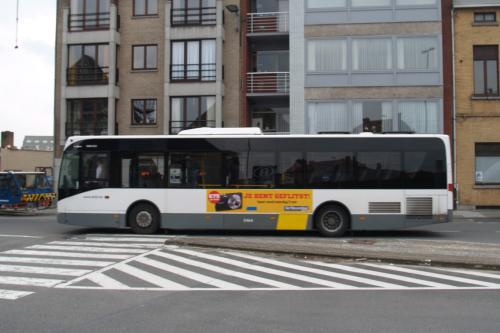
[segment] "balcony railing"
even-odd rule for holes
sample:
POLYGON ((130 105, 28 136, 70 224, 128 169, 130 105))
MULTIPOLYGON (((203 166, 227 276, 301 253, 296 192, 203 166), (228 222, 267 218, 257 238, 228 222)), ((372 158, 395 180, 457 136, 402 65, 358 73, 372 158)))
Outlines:
POLYGON ((67 86, 88 85, 103 85, 108 84, 109 76, 109 67, 73 67, 67 69, 67 86))
MULTIPOLYGON (((74 123, 70 122, 66 122, 65 132, 67 137, 71 136, 90 135, 108 135, 108 128, 107 123, 103 124, 104 123, 82 122, 74 123)), ((115 129, 118 129, 118 125, 115 123, 115 129)))
POLYGON ((177 134, 181 131, 186 129, 190 129, 204 127, 216 127, 216 123, 215 120, 204 120, 200 121, 170 121, 170 133, 173 134, 177 134))
POLYGON ((202 7, 198 8, 172 8, 171 13, 171 25, 174 26, 205 25, 215 25, 217 17, 217 11, 216 7, 202 7))
POLYGON ((289 30, 289 16, 288 12, 272 12, 268 13, 251 13, 247 14, 247 34, 262 33, 287 33, 289 30))
POLYGON ((171 81, 216 81, 216 63, 208 63, 206 64, 174 64, 170 65, 170 75, 171 81))
POLYGON ((97 13, 70 14, 69 13, 68 26, 68 31, 76 31, 99 30, 105 30, 109 29, 110 25, 110 12, 101 12, 97 13))
POLYGON ((290 86, 289 72, 256 72, 252 73, 247 73, 247 94, 281 94, 285 95, 289 94, 289 84, 290 86))

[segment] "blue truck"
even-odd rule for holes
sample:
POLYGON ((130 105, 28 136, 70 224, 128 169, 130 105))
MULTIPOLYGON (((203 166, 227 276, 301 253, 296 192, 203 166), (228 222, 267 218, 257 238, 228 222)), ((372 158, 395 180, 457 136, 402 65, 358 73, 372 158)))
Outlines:
POLYGON ((56 194, 54 193, 53 186, 48 176, 43 172, 18 172, 8 171, 6 172, 0 172, 0 211, 17 211, 39 209, 50 207, 56 200, 56 194))

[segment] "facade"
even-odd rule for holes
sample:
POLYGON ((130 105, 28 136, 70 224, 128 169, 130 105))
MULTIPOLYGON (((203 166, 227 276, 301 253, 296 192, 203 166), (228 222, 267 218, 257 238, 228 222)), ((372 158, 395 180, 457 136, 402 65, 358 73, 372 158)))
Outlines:
POLYGON ((54 149, 54 138, 51 136, 25 136, 22 147, 23 150, 32 150, 53 151, 54 149))
POLYGON ((456 170, 458 197, 458 204, 465 207, 481 207, 500 206, 500 98, 498 86, 498 51, 500 43, 500 29, 497 18, 500 13, 500 1, 488 1, 454 0, 454 34, 456 105, 456 170))
POLYGON ((365 131, 378 132, 452 133, 451 113, 452 109, 451 14, 451 0, 408 0, 337 0, 333 1, 313 0, 244 0, 241 5, 245 18, 242 75, 247 76, 242 89, 244 125, 261 126, 266 132, 316 133, 327 132, 356 133, 365 131))
POLYGON ((240 53, 239 17, 224 9, 228 5, 239 5, 238 0, 123 0, 59 0, 57 8, 55 118, 55 165, 57 171, 66 138, 73 135, 175 134, 181 129, 204 126, 215 127, 240 125, 239 98, 240 74, 240 53))
MULTIPOLYGON (((50 175, 52 175, 53 153, 50 149, 41 149, 25 148, 23 143, 23 149, 17 149, 14 145, 14 132, 6 131, 1 133, 0 158, 0 171, 7 171, 11 170, 20 171, 46 171, 50 175)), ((42 145, 44 145, 43 141, 46 140, 48 145, 53 137, 26 136, 24 140, 25 144, 28 138, 32 138, 35 145, 38 144, 39 148, 49 148, 42 145), (35 143, 36 139, 40 142, 35 143)))

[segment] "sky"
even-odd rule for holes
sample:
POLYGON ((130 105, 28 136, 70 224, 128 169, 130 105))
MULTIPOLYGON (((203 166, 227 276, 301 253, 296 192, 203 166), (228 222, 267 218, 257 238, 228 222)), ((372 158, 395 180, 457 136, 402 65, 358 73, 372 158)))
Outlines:
POLYGON ((54 103, 54 55, 56 15, 56 0, 19 0, 19 14, 18 49, 14 48, 16 44, 16 0, 0 0, 2 6, 0 12, 0 98, 2 102, 0 108, 0 131, 13 131, 15 136, 15 145, 21 147, 25 135, 53 135, 54 103))

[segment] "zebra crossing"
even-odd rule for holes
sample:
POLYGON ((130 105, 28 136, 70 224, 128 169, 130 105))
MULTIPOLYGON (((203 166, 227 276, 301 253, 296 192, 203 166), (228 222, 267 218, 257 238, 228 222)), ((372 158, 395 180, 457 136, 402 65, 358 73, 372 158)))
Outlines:
POLYGON ((299 290, 449 290, 500 289, 500 272, 495 272, 420 266, 395 265, 369 262, 337 263, 234 251, 230 250, 204 249, 162 245, 169 236, 139 236, 123 234, 87 234, 60 241, 56 241, 0 252, 0 300, 16 300, 48 288, 104 290, 197 291, 276 291, 299 290))

